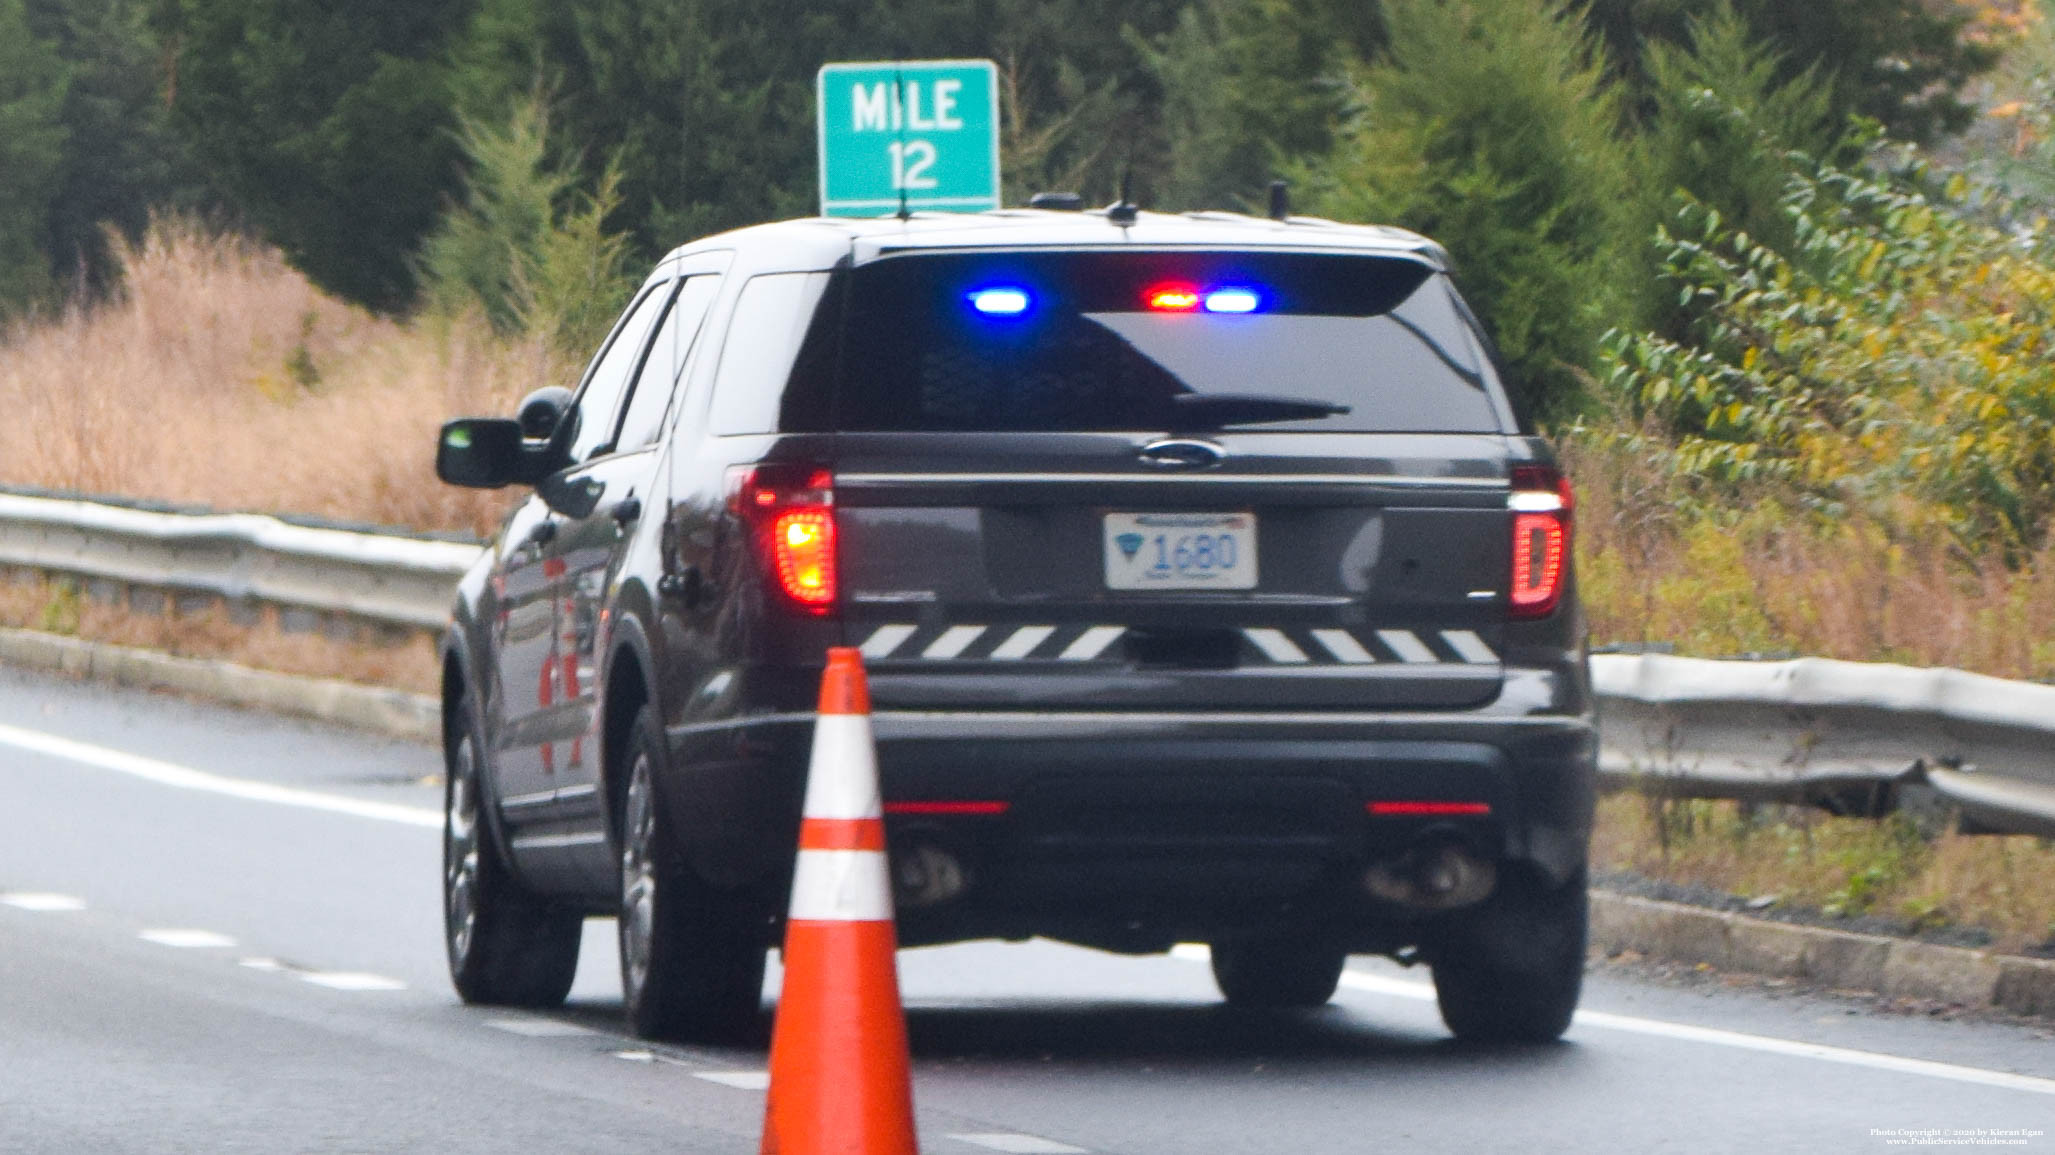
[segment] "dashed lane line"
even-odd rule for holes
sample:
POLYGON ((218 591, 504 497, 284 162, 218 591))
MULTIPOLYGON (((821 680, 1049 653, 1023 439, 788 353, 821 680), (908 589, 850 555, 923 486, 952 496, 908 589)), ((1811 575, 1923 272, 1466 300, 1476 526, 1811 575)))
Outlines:
POLYGON ((298 977, 310 984, 334 990, 356 992, 379 991, 397 991, 406 989, 406 984, 396 979, 364 972, 337 972, 312 971, 301 973, 298 977))
POLYGON ((1089 1155, 1086 1149, 1031 1135, 1018 1133, 979 1133, 975 1134, 949 1134, 949 1139, 1013 1155, 1089 1155))
POLYGON ((0 723, 0 745, 107 770, 165 786, 249 800, 429 828, 441 828, 444 818, 439 810, 358 799, 215 774, 139 755, 0 723))
POLYGON ((769 1072, 760 1070, 737 1070, 733 1071, 692 1071, 693 1077, 718 1084, 750 1091, 767 1091, 770 1081, 769 1072))
POLYGON ((0 904, 26 911, 42 913, 57 913, 83 911, 86 905, 83 900, 67 895, 37 892, 0 892, 0 904))
POLYGON ((180 928, 142 930, 138 936, 142 940, 169 947, 187 949, 228 948, 236 946, 236 939, 208 930, 180 928))
POLYGON ((591 1036, 599 1032, 573 1024, 546 1018, 524 1016, 492 1018, 485 1021, 487 1027, 525 1037, 541 1038, 591 1036))

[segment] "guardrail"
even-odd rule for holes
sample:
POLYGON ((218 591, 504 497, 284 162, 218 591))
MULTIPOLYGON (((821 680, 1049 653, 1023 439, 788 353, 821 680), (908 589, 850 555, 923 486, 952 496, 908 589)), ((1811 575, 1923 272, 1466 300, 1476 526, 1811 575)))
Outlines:
POLYGON ((320 615, 354 618, 394 628, 439 630, 447 621, 455 582, 480 555, 479 545, 291 524, 265 515, 169 513, 66 498, 0 494, 0 566, 72 577, 91 585, 268 605, 320 615))
POLYGON ((1725 661, 1653 655, 1593 655, 1592 670, 1602 721, 1601 773, 1608 783, 1685 796, 1815 804, 1841 813, 1879 816, 1901 806, 1939 801, 1959 809, 1965 830, 2055 837, 2055 686, 2011 681, 1958 671, 1806 658, 1775 662, 1725 661))
MULTIPOLYGON (((1593 655, 1592 668, 1603 728, 1602 777, 1612 788, 1631 786, 1674 795, 1813 804, 1848 814, 1881 815, 1903 805, 1940 801, 1959 808, 1967 829, 2055 836, 2055 686, 2015 682, 1956 671, 1809 659, 1773 662, 1721 661, 1649 655, 1593 655)), ((266 604, 322 616, 352 617, 398 628, 439 629, 446 621, 454 582, 479 556, 479 545, 288 523, 263 515, 174 513, 59 497, 0 494, 0 565, 128 588, 266 604)))

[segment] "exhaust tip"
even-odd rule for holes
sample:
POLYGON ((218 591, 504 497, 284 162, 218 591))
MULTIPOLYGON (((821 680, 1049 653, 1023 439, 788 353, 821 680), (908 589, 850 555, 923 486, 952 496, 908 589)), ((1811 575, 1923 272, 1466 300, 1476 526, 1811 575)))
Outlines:
POLYGON ((892 873, 895 904, 904 909, 917 909, 939 905, 954 900, 968 891, 970 883, 969 874, 961 859, 955 854, 931 841, 915 841, 892 854, 892 873))
POLYGON ((1449 910, 1476 904, 1489 897, 1496 885, 1496 864, 1473 853, 1458 840, 1446 839, 1423 844, 1398 857, 1375 864, 1365 872, 1364 889, 1374 897, 1396 905, 1427 911, 1449 910))

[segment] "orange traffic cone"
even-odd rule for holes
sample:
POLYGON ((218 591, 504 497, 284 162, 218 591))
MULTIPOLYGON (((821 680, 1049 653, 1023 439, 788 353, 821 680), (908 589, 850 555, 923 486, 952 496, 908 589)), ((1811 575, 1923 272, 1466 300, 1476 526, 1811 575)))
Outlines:
POLYGON ((915 1155, 909 1051, 895 964, 896 941, 867 687, 858 649, 830 648, 812 748, 784 948, 784 973, 772 1040, 763 1155, 915 1155))

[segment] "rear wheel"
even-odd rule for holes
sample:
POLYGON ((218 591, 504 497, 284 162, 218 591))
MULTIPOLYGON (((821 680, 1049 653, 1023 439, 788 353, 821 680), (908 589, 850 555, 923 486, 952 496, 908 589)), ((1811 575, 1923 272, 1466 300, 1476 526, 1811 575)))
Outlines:
POLYGON ((466 1003, 538 1007, 556 1006, 564 1000, 575 976, 582 920, 577 911, 562 909, 523 889, 503 858, 486 806, 479 744, 467 707, 455 705, 447 747, 443 872, 446 953, 454 987, 466 1003))
POLYGON ((618 922, 624 998, 628 1027, 637 1037, 729 1041, 745 1035, 756 1022, 766 961, 762 929, 746 896, 714 889, 697 878, 684 861, 677 840, 659 802, 657 786, 663 753, 656 715, 646 706, 636 718, 628 746, 628 782, 620 829, 621 907, 618 922))
POLYGON ((1217 943, 1211 947, 1211 962, 1216 984, 1230 1005, 1269 1008, 1305 1008, 1323 1006, 1335 993, 1347 954, 1338 947, 1290 939, 1259 939, 1217 943))
POLYGON ((1570 882, 1550 890, 1525 875, 1507 874, 1497 894, 1479 911, 1436 946, 1431 964, 1443 1022, 1461 1040, 1492 1042, 1551 1042, 1569 1027, 1580 995, 1587 940, 1587 890, 1582 870, 1570 882))

